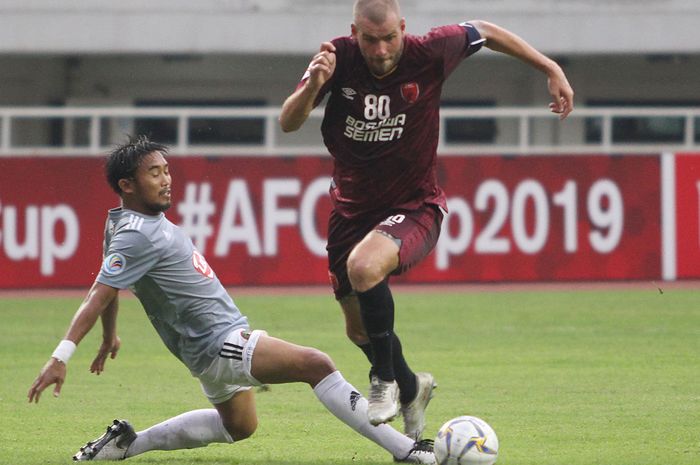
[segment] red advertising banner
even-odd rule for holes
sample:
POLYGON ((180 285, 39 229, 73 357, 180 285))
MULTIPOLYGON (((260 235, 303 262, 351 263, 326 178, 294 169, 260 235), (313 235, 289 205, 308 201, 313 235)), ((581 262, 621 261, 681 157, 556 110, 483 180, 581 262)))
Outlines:
POLYGON ((676 201, 676 238, 677 260, 677 278, 700 278, 700 154, 680 154, 675 157, 676 201))
POLYGON ((660 277, 661 258, 660 157, 632 156, 562 156, 550 157, 520 156, 516 157, 479 157, 442 160, 442 184, 448 193, 450 214, 443 226, 441 241, 437 248, 434 270, 424 267, 410 278, 447 281, 547 281, 570 280, 644 279, 660 277))
MULTIPOLYGON (((513 157, 484 156, 480 157, 441 157, 439 164, 440 181, 448 196, 450 213, 446 218, 439 244, 429 258, 398 280, 406 282, 461 282, 632 279, 658 279, 661 273, 660 204, 660 162, 657 156, 536 156, 513 157)), ((167 215, 173 222, 182 226, 225 285, 326 284, 327 278, 325 253, 326 221, 330 203, 327 193, 332 166, 329 157, 173 157, 169 157, 173 179, 173 204, 167 215)), ((0 159, 0 288, 76 287, 90 285, 100 267, 102 234, 107 210, 120 202, 104 181, 102 160, 95 158, 4 158, 0 159)))
POLYGON ((0 288, 31 288, 90 285, 99 269, 101 260, 102 231, 106 217, 106 209, 119 203, 111 192, 102 173, 102 161, 96 158, 10 158, 0 157, 0 288))

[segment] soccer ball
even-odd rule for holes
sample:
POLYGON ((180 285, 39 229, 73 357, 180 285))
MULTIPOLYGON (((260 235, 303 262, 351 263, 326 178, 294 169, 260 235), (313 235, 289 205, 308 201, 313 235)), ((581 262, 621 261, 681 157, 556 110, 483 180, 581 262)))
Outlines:
POLYGON ((499 445, 498 439, 494 431, 485 421, 473 416, 460 416, 446 422, 440 429, 434 443, 434 451, 436 459, 438 465, 491 465, 496 463, 499 445))

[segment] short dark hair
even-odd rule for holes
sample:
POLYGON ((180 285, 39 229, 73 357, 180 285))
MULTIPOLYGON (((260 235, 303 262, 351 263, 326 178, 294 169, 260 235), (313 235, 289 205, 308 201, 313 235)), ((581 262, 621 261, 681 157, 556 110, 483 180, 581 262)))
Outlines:
POLYGON ((107 180, 112 189, 118 194, 122 193, 119 183, 119 179, 132 179, 134 176, 142 160, 148 155, 154 152, 161 152, 164 156, 169 151, 167 146, 150 140, 144 135, 140 135, 136 137, 130 137, 128 142, 118 146, 110 152, 107 158, 105 166, 105 172, 107 180))
POLYGON ((386 21, 388 13, 394 12, 399 19, 402 17, 398 0, 356 0, 353 9, 353 14, 354 22, 357 23, 363 17, 368 19, 375 24, 380 24, 386 21))

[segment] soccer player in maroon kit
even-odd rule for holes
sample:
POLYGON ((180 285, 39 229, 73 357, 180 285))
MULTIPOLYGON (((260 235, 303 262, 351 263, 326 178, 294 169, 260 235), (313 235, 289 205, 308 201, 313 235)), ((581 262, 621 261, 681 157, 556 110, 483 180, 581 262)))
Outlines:
POLYGON ((484 46, 518 58, 546 74, 552 99, 549 108, 563 119, 573 110, 573 91, 560 67, 516 35, 491 23, 479 20, 435 28, 422 37, 405 34, 405 23, 396 0, 356 0, 351 35, 322 43, 294 93, 284 103, 280 117, 281 128, 287 133, 302 126, 312 109, 329 93, 321 130, 325 144, 335 161, 330 192, 333 208, 329 221, 328 255, 330 275, 335 294, 345 314, 347 335, 366 355, 372 364, 368 415, 371 423, 378 424, 392 420, 401 409, 406 434, 419 440, 425 426, 424 413, 435 385, 430 373, 414 373, 404 359, 399 339, 394 332, 394 304, 387 277, 405 272, 425 257, 437 242, 446 205, 445 193, 437 184, 436 159, 439 131, 439 109, 441 89, 445 80, 461 61, 484 46))

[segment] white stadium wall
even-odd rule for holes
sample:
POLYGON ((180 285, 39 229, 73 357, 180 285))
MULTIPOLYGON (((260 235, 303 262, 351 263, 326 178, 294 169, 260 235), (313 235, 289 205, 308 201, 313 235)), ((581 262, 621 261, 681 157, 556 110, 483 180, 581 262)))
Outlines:
MULTIPOLYGON (((0 3, 0 52, 21 53, 293 53, 347 30, 351 17, 351 0, 148 0, 122 0, 117 2, 108 0, 5 0, 0 3)), ((476 18, 491 20, 514 30, 531 40, 534 45, 549 53, 561 54, 616 53, 691 53, 698 52, 700 5, 696 0, 473 0, 467 2, 453 0, 403 0, 402 7, 411 30, 421 34, 436 24, 454 23, 476 18)))

